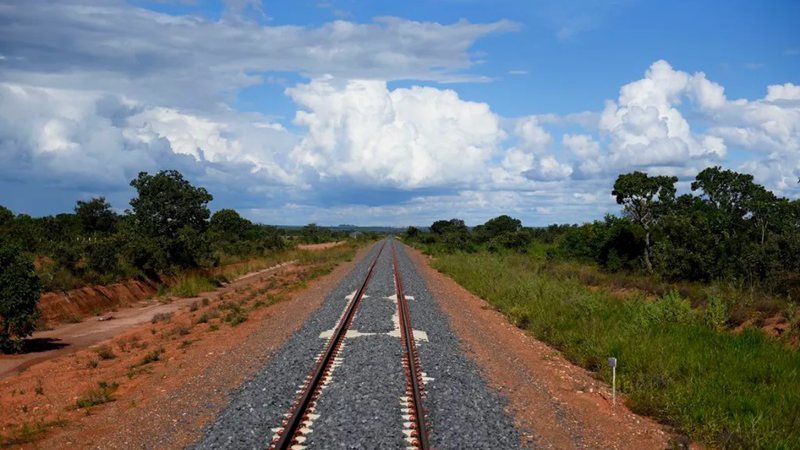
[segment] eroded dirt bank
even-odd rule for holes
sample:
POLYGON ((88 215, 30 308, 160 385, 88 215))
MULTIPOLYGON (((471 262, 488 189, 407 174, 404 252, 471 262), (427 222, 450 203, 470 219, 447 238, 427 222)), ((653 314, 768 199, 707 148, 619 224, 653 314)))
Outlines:
MULTIPOLYGON (((41 362, 72 353, 122 334, 131 328, 151 321, 154 316, 170 314, 199 301, 215 298, 259 280, 278 270, 293 265, 292 261, 246 275, 211 292, 201 293, 198 297, 184 298, 175 298, 165 302, 152 298, 155 293, 145 299, 126 301, 129 307, 117 309, 118 305, 109 304, 108 309, 98 309, 106 313, 97 317, 91 317, 74 323, 53 325, 52 329, 36 332, 26 342, 27 351, 20 354, 10 355, 0 355, 0 379, 13 375, 41 362)), ((97 308, 104 303, 93 303, 97 308)))
POLYGON ((41 315, 41 320, 50 327, 60 322, 77 320, 84 316, 106 311, 122 306, 126 306, 151 297, 157 292, 158 286, 154 281, 146 280, 128 280, 123 282, 106 285, 90 286, 72 290, 44 293, 40 298, 37 308, 41 315))
MULTIPOLYGON (((18 375, 0 381, 0 431, 8 445, 16 439, 29 442, 21 445, 25 448, 181 448, 196 438, 202 427, 227 401, 226 394, 265 362, 273 351, 317 308, 326 294, 352 268, 354 261, 341 264, 330 273, 306 285, 306 279, 315 267, 298 264, 282 268, 272 274, 242 283, 219 295, 184 302, 172 313, 162 314, 154 321, 132 327, 124 333, 90 348, 35 365, 18 375), (96 406, 77 406, 96 401, 101 400, 96 406)), ((355 260, 363 256, 363 249, 355 260)))
POLYGON ((503 315, 493 310, 487 302, 471 293, 446 276, 431 268, 427 257, 415 249, 407 248, 409 254, 459 337, 465 350, 478 364, 489 383, 504 393, 509 400, 510 412, 521 429, 528 430, 527 442, 535 448, 650 449, 667 448, 672 437, 666 429, 651 419, 634 414, 624 406, 622 399, 618 398, 616 408, 612 409, 610 387, 597 380, 587 371, 568 362, 558 351, 535 339, 509 323, 503 315))

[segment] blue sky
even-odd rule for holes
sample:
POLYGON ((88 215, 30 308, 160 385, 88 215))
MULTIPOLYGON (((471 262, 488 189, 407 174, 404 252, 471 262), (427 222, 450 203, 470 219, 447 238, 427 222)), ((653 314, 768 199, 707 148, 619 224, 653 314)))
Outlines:
POLYGON ((715 164, 754 174, 757 181, 784 196, 799 197, 800 165, 800 2, 516 1, 447 0, 406 2, 207 0, 146 1, 35 0, 28 2, 0 1, 0 61, 0 204, 34 216, 69 211, 77 200, 103 195, 121 212, 133 194, 128 183, 138 172, 177 168, 216 195, 212 208, 235 207, 254 220, 270 223, 425 225, 438 218, 461 217, 473 225, 507 212, 529 225, 589 221, 619 210, 609 195, 615 175, 634 170, 679 175, 682 189, 699 169, 715 164))

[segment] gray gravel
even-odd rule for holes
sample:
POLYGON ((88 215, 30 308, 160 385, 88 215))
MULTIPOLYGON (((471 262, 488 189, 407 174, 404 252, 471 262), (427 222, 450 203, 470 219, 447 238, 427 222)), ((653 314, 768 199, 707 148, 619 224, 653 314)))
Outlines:
MULTIPOLYGON (((396 312, 395 303, 390 298, 395 292, 392 270, 391 239, 387 244, 377 264, 365 297, 355 315, 351 330, 374 334, 347 338, 341 352, 342 364, 333 371, 331 382, 323 391, 317 403, 317 413, 321 415, 314 423, 307 442, 308 448, 405 448, 402 431, 401 404, 405 381, 401 363, 402 348, 398 338, 386 334, 394 329, 392 317, 396 312)), ((406 295, 415 297, 409 302, 414 329, 426 332, 431 342, 417 342, 423 372, 434 379, 426 385, 432 445, 436 448, 519 448, 520 436, 503 410, 505 403, 501 396, 487 387, 474 365, 461 351, 456 337, 399 243, 395 243, 406 295)), ((233 393, 231 403, 206 429, 203 437, 192 448, 266 448, 272 440, 272 428, 278 426, 295 396, 295 391, 312 368, 326 341, 319 338, 320 332, 334 328, 346 304, 346 296, 358 288, 381 243, 377 243, 370 252, 327 298, 323 304, 271 359, 265 367, 233 393)))

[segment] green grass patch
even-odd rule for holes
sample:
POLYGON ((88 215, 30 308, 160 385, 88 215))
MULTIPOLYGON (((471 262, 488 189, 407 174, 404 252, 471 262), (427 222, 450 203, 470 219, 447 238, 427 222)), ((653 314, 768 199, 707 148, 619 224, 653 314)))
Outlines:
POLYGON ((66 425, 66 421, 62 420, 55 420, 53 421, 37 421, 23 424, 15 429, 9 435, 0 435, 0 448, 6 448, 16 446, 33 442, 40 438, 49 428, 66 425))
POLYGON ((209 276, 198 274, 185 274, 178 277, 175 281, 166 291, 166 295, 186 298, 189 297, 194 297, 203 292, 213 291, 217 286, 209 276))
POLYGON ((154 350, 146 354, 143 358, 138 365, 143 366, 155 362, 159 361, 161 359, 161 355, 164 353, 164 349, 160 347, 160 348, 154 350))
POLYGON ((117 383, 113 383, 99 382, 97 388, 94 388, 86 392, 76 400, 76 408, 86 408, 114 401, 114 399, 112 395, 113 391, 117 389, 118 385, 117 383))
POLYGON ((605 363, 607 356, 619 358, 618 379, 620 390, 628 395, 628 406, 636 412, 654 417, 675 427, 693 439, 712 446, 727 448, 800 448, 800 353, 752 328, 738 334, 717 331, 723 312, 694 309, 679 293, 668 293, 655 300, 647 300, 640 296, 617 298, 601 291, 591 293, 578 278, 552 276, 545 258, 535 255, 524 255, 479 253, 443 255, 434 261, 434 267, 452 277, 460 284, 488 301, 517 325, 560 350, 573 362, 596 372, 609 382, 611 373, 605 363))
POLYGON ((236 303, 229 302, 225 302, 220 305, 220 310, 226 311, 226 312, 223 318, 224 322, 229 324, 232 326, 237 326, 247 320, 248 316, 247 312, 240 304, 236 303))

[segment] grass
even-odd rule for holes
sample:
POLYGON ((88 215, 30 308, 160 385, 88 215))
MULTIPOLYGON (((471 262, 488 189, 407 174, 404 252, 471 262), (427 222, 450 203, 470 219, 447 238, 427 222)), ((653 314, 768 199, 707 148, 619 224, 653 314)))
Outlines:
POLYGON ((215 269, 200 271, 187 272, 180 275, 171 282, 169 287, 160 292, 161 295, 186 298, 197 296, 201 293, 211 291, 218 287, 224 282, 232 281, 245 275, 267 269, 288 261, 296 261, 300 263, 314 266, 304 278, 311 279, 328 273, 338 264, 343 261, 349 261, 354 257, 356 250, 365 242, 349 240, 345 244, 323 250, 312 251, 308 250, 288 249, 272 253, 268 255, 242 261, 238 260, 222 261, 227 264, 215 269))
POLYGON ((248 315, 245 309, 238 305, 240 304, 227 302, 220 305, 220 309, 227 311, 223 319, 223 321, 231 325, 232 326, 236 326, 244 322, 248 319, 248 315))
POLYGON ((0 448, 4 448, 16 446, 33 442, 43 435, 49 428, 66 425, 67 422, 63 420, 55 420, 53 421, 37 421, 23 424, 12 431, 10 435, 0 435, 0 448))
POLYGON ((187 273, 178 277, 165 292, 165 295, 186 298, 191 297, 195 297, 201 293, 214 290, 217 286, 212 282, 211 278, 205 275, 197 273, 187 273))
POLYGON ((754 329, 747 329, 739 334, 718 331, 707 309, 697 310, 677 292, 668 293, 655 300, 647 300, 643 296, 615 297, 601 291, 591 292, 579 278, 553 276, 545 259, 535 255, 502 255, 482 253, 444 255, 434 260, 434 267, 454 278, 457 282, 488 301, 517 325, 560 350, 573 362, 596 372, 603 379, 610 381, 610 372, 605 363, 607 357, 614 356, 619 359, 618 378, 621 391, 627 394, 627 405, 636 412, 657 418, 697 441, 721 448, 800 448, 800 353, 754 329))
POLYGON ((95 350, 95 351, 99 357, 103 360, 107 360, 114 359, 116 356, 113 352, 110 346, 106 345, 102 345, 96 349, 95 350))
POLYGON ((160 360, 161 356, 164 352, 164 349, 160 347, 160 348, 154 350, 146 354, 143 358, 138 365, 143 366, 160 360))
POLYGON ((678 291, 682 296, 691 300, 693 306, 704 306, 716 299, 723 299, 734 310, 729 311, 729 326, 735 327, 750 319, 755 321, 780 314, 791 320, 793 315, 786 309, 796 305, 784 296, 731 281, 716 281, 709 283, 682 281, 665 281, 657 276, 624 271, 618 272, 604 272, 594 265, 568 260, 556 260, 547 265, 546 269, 548 273, 561 278, 567 276, 574 277, 587 285, 606 288, 638 291, 650 296, 662 296, 672 291, 678 291))
POLYGON ((118 385, 117 383, 113 383, 99 382, 97 388, 94 388, 86 392, 76 400, 76 408, 86 408, 114 401, 114 399, 112 395, 113 391, 117 389, 118 385))

